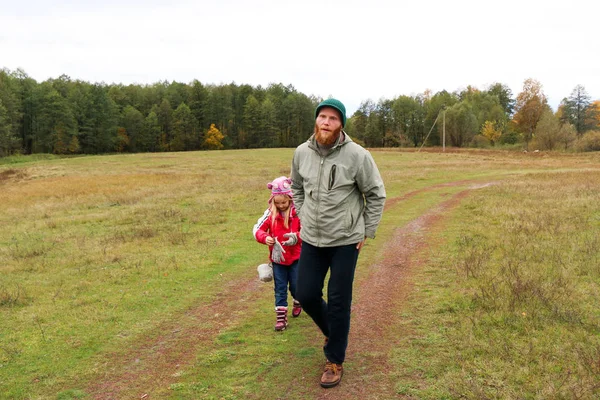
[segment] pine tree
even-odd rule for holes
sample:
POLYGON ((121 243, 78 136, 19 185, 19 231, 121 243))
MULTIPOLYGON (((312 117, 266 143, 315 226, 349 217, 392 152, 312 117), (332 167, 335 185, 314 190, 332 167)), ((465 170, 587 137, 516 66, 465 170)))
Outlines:
POLYGON ((14 133, 12 125, 9 121, 6 108, 2 105, 2 101, 0 98, 0 157, 6 156, 11 154, 15 151, 17 147, 18 139, 14 133))

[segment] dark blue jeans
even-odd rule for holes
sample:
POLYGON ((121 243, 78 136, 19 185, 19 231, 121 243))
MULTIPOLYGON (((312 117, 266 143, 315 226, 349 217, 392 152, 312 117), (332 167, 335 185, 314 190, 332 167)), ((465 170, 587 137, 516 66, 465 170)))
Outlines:
POLYGON ((279 264, 273 262, 274 291, 275 293, 275 307, 283 306, 287 308, 288 304, 287 300, 288 296, 288 284, 289 286, 289 291, 293 298, 295 298, 296 292, 297 281, 298 261, 288 266, 279 264))
POLYGON ((315 247, 303 241, 298 270, 298 284, 295 298, 301 303, 303 308, 329 340, 324 347, 324 352, 327 359, 333 363, 340 364, 344 363, 350 325, 350 314, 352 298, 353 281, 359 252, 356 248, 356 244, 334 247, 315 247), (329 270, 330 275, 327 288, 327 303, 323 298, 323 291, 325 279, 329 270))

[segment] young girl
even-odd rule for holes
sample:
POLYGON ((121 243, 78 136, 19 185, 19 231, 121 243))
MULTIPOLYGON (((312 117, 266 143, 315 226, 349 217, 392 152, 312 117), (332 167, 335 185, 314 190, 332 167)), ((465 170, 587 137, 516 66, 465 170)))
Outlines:
MULTIPOLYGON (((286 330, 288 306, 287 298, 288 284, 290 293, 294 298, 296 290, 298 260, 300 255, 301 244, 300 233, 301 225, 293 203, 290 179, 283 176, 276 179, 267 185, 271 192, 269 207, 258 220, 253 229, 253 235, 258 242, 269 246, 270 256, 273 268, 276 320, 275 331, 281 331, 286 330)), ((300 303, 294 300, 293 304, 292 317, 298 317, 302 311, 300 303)))

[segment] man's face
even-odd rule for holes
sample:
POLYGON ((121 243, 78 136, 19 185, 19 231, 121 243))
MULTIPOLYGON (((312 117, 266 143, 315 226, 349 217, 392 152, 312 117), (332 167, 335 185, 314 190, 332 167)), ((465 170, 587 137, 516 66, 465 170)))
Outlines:
POLYGON ((338 138, 342 128, 342 125, 339 112, 335 109, 330 107, 324 107, 320 109, 315 122, 315 137, 318 143, 324 145, 332 145, 338 138))

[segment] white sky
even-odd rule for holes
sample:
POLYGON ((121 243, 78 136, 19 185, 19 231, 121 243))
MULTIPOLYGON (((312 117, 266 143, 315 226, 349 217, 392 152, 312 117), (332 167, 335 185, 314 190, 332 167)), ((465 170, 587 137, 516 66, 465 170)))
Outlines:
POLYGON ((270 83, 291 84, 302 93, 324 97, 334 96, 346 104, 350 116, 364 100, 391 99, 401 95, 415 95, 429 89, 434 93, 441 90, 452 92, 470 85, 483 89, 495 82, 506 83, 516 97, 528 77, 540 81, 553 109, 580 83, 594 100, 600 99, 600 48, 597 29, 598 9, 597 0, 507 0, 501 1, 471 0, 363 0, 253 0, 96 0, 92 1, 42 0, 21 1, 0 0, 0 68, 21 69, 39 82, 65 74, 72 78, 90 82, 151 84, 163 80, 188 83, 195 79, 205 84, 247 84, 266 87, 270 83))

